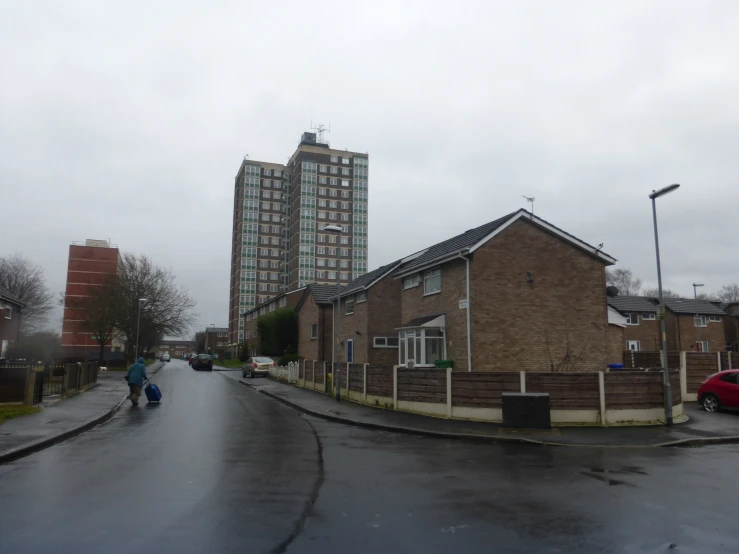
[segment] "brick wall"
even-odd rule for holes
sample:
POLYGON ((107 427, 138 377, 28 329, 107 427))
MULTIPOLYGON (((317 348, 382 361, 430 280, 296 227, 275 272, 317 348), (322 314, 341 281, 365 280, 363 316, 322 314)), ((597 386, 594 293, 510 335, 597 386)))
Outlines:
POLYGON ((341 345, 341 351, 337 361, 342 362, 347 362, 347 340, 351 339, 353 342, 353 362, 362 364, 369 363, 368 356, 368 302, 366 301, 355 305, 353 314, 346 315, 346 299, 342 297, 341 308, 341 330, 339 334, 339 341, 341 345))
POLYGON ((638 340, 640 344, 640 350, 645 351, 656 351, 660 350, 659 337, 660 337, 659 324, 658 320, 644 320, 641 313, 638 315, 639 325, 628 325, 624 328, 623 335, 623 342, 621 346, 621 350, 627 349, 627 341, 632 340, 638 340))
POLYGON ((5 315, 5 311, 0 311, 0 342, 7 340, 9 344, 14 341, 18 340, 21 321, 21 314, 16 305, 11 304, 11 315, 10 319, 6 319, 5 315))
POLYGON ((607 333, 607 347, 606 362, 609 364, 624 363, 624 328, 617 325, 608 324, 607 333))
MULTIPOLYGON (((478 371, 509 371, 514 370, 549 371, 552 359, 555 364, 564 359, 568 347, 584 360, 575 369, 582 371, 598 370, 606 365, 607 327, 607 310, 605 288, 605 268, 602 263, 571 245, 524 220, 518 220, 475 252, 472 264, 471 295, 473 347, 473 370, 478 371), (533 271, 533 283, 527 283, 527 271, 533 271)), ((449 313, 453 314, 454 323, 462 332, 450 338, 456 343, 464 341, 464 312, 455 305, 448 305, 449 313)), ((464 282, 463 265, 460 261, 454 302, 461 298, 464 282)), ((456 367, 465 368, 459 347, 454 349, 456 367)), ((446 285, 442 274, 442 289, 446 285)), ((453 328, 448 319, 447 329, 453 328)))
POLYGON ((393 278, 392 272, 373 285, 367 292, 368 317, 367 332, 368 358, 367 363, 380 366, 385 365, 398 365, 398 348, 374 348, 374 337, 398 337, 397 328, 402 324, 400 306, 402 285, 402 281, 393 278))
POLYGON ((726 316, 724 319, 725 341, 730 344, 735 345, 739 342, 739 317, 733 316, 726 316))
MULTIPOLYGON (((458 309, 459 300, 466 298, 466 263, 460 259, 441 265, 441 293, 424 296, 424 287, 422 278, 420 286, 400 291, 401 305, 400 318, 403 323, 426 314, 442 312, 446 312, 446 346, 447 358, 454 360, 456 370, 467 371, 466 324, 466 311, 458 309)), ((397 280, 398 287, 402 289, 402 281, 397 280)))
MULTIPOLYGON (((298 331, 299 335, 298 346, 298 354, 307 360, 323 360, 323 339, 320 327, 321 327, 320 315, 321 310, 314 300, 312 294, 308 293, 306 299, 298 313, 298 331), (311 325, 318 324, 319 327, 316 339, 311 339, 311 325)), ((328 326, 330 327, 330 314, 329 316, 328 326)))
MULTIPOLYGON (((726 351, 726 342, 724 326, 723 322, 712 322, 708 321, 706 327, 696 327, 693 315, 685 314, 681 314, 672 320, 676 319, 676 323, 673 328, 676 333, 676 339, 678 342, 676 350, 681 350, 688 351, 695 350, 695 344, 697 340, 709 342, 709 352, 726 351)), ((668 350, 670 340, 668 336, 668 350)))

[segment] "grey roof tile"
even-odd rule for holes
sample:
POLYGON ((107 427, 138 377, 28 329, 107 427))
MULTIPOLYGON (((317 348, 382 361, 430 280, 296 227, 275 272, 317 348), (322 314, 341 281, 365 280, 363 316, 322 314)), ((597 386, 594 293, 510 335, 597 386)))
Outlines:
POLYGON ((336 285, 320 284, 312 283, 314 284, 307 285, 317 303, 330 303, 334 297, 335 298, 337 289, 336 285))
POLYGON ((679 299, 665 299, 664 301, 667 308, 674 313, 689 314, 725 315, 725 311, 711 302, 704 300, 700 300, 677 298, 679 299))
POLYGON ((617 296, 615 297, 608 297, 608 304, 620 312, 625 313, 636 312, 657 313, 657 306, 649 297, 635 296, 617 296))
MULTIPOLYGON (((400 264, 401 260, 397 260, 389 264, 382 266, 359 277, 343 287, 341 292, 342 296, 358 291, 362 290, 372 283, 372 282, 381 277, 385 274, 391 271, 400 264)), ((335 289, 332 297, 335 297, 335 289)))
POLYGON ((26 304, 20 300, 17 296, 13 294, 5 288, 0 287, 0 297, 10 302, 23 306, 26 304))

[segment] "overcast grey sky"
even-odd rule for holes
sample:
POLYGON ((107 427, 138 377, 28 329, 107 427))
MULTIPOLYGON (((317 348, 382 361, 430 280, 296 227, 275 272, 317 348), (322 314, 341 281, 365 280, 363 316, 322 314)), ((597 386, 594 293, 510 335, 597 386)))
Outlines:
POLYGON ((284 163, 312 121, 331 125, 331 146, 370 153, 370 269, 526 205, 521 194, 536 196, 536 214, 593 244, 598 244, 651 285, 656 282, 651 207, 647 194, 653 189, 678 181, 682 189, 658 201, 665 285, 687 295, 696 279, 709 291, 739 279, 736 232, 739 125, 739 3, 732 1, 483 1, 479 2, 393 1, 155 2, 0 2, 0 205, 3 215, 0 256, 19 251, 43 266, 52 290, 64 290, 69 242, 89 238, 110 238, 124 250, 146 254, 175 272, 197 301, 198 327, 227 324, 233 178, 243 157, 284 163))

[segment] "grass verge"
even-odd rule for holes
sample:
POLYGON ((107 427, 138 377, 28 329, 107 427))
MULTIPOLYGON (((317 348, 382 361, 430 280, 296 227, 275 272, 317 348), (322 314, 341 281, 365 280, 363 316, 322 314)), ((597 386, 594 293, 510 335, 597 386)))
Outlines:
POLYGON ((240 369, 244 363, 239 360, 216 360, 213 364, 228 368, 233 368, 240 369))
POLYGON ((0 406, 0 424, 4 423, 6 420, 25 415, 36 413, 40 412, 40 408, 34 406, 14 405, 10 405, 8 406, 0 406))

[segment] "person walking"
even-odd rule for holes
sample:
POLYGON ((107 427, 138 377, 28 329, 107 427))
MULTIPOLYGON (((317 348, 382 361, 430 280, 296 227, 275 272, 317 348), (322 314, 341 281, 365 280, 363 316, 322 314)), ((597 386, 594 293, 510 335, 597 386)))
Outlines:
POLYGON ((144 383, 148 378, 146 371, 145 359, 141 357, 128 369, 127 376, 127 380, 130 391, 128 398, 134 406, 138 404, 138 400, 141 394, 144 383))

